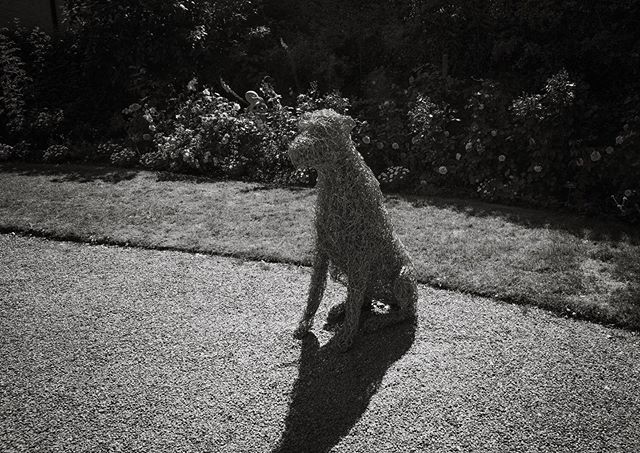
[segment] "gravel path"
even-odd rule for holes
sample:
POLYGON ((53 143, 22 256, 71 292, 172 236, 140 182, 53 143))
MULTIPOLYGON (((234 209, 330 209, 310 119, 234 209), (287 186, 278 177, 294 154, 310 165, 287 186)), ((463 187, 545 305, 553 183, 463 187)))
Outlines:
MULTIPOLYGON (((310 270, 303 268, 181 253, 82 245, 0 234, 0 452, 99 452, 106 451, 185 452, 486 452, 640 452, 640 335, 591 323, 559 318, 543 311, 422 287, 418 329, 408 326, 361 338, 350 353, 338 356, 322 348, 331 336, 319 321, 313 335, 301 344, 290 337, 306 293, 310 270)), ((345 295, 341 288, 331 284, 324 302, 335 303, 345 295)), ((328 303, 324 303, 318 316, 325 316, 328 303)))

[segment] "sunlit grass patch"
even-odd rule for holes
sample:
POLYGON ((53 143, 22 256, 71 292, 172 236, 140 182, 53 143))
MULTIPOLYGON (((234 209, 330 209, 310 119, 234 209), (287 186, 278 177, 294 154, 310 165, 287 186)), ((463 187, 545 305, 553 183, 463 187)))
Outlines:
MULTIPOLYGON (((397 232, 413 256, 421 281, 431 285, 484 295, 512 302, 534 304, 566 315, 586 318, 636 329, 640 328, 640 234, 627 225, 546 211, 510 207, 456 199, 402 197, 394 195, 385 199, 397 232)), ((313 242, 313 207, 316 192, 312 189, 281 188, 241 182, 159 178, 155 173, 78 167, 23 166, 0 172, 0 227, 4 231, 29 231, 54 237, 231 255, 251 259, 309 264, 313 242)))

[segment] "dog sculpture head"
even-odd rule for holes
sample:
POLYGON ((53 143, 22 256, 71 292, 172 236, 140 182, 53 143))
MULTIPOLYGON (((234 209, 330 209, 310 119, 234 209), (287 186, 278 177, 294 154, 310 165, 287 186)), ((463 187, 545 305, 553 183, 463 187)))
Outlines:
POLYGON ((355 121, 351 117, 339 114, 332 109, 324 109, 305 114, 298 124, 300 133, 289 146, 288 154, 295 167, 313 167, 317 169, 330 168, 340 161, 348 158, 350 154, 354 152, 351 140, 350 133, 355 125, 355 121))

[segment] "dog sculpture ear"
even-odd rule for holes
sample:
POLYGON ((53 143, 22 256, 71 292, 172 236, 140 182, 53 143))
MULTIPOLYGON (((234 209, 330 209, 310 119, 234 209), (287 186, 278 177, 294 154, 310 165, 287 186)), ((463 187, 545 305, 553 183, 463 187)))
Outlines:
POLYGON ((302 116, 298 121, 297 125, 300 132, 306 129, 307 129, 311 121, 312 116, 311 113, 307 112, 302 115, 302 116))
POLYGON ((356 123, 350 116, 342 116, 342 120, 341 125, 343 129, 346 133, 350 133, 353 129, 355 127, 356 123))

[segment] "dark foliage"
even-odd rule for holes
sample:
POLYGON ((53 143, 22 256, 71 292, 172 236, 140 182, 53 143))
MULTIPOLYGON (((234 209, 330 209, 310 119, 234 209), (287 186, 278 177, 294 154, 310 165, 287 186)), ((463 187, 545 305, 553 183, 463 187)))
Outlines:
POLYGON ((97 160, 180 171, 221 173, 230 176, 313 183, 313 172, 294 173, 283 154, 299 114, 317 107, 331 107, 360 119, 354 134, 361 153, 388 189, 399 190, 429 186, 465 188, 491 200, 560 205, 619 213, 630 220, 640 218, 640 152, 638 140, 640 104, 640 0, 615 0, 596 4, 575 1, 383 0, 341 2, 336 0, 145 0, 137 2, 66 0, 62 29, 53 36, 16 26, 0 31, 0 140, 3 159, 97 160), (245 112, 246 102, 236 92, 259 91, 269 107, 257 115, 245 112), (201 84, 197 92, 193 88, 193 80, 201 84))

